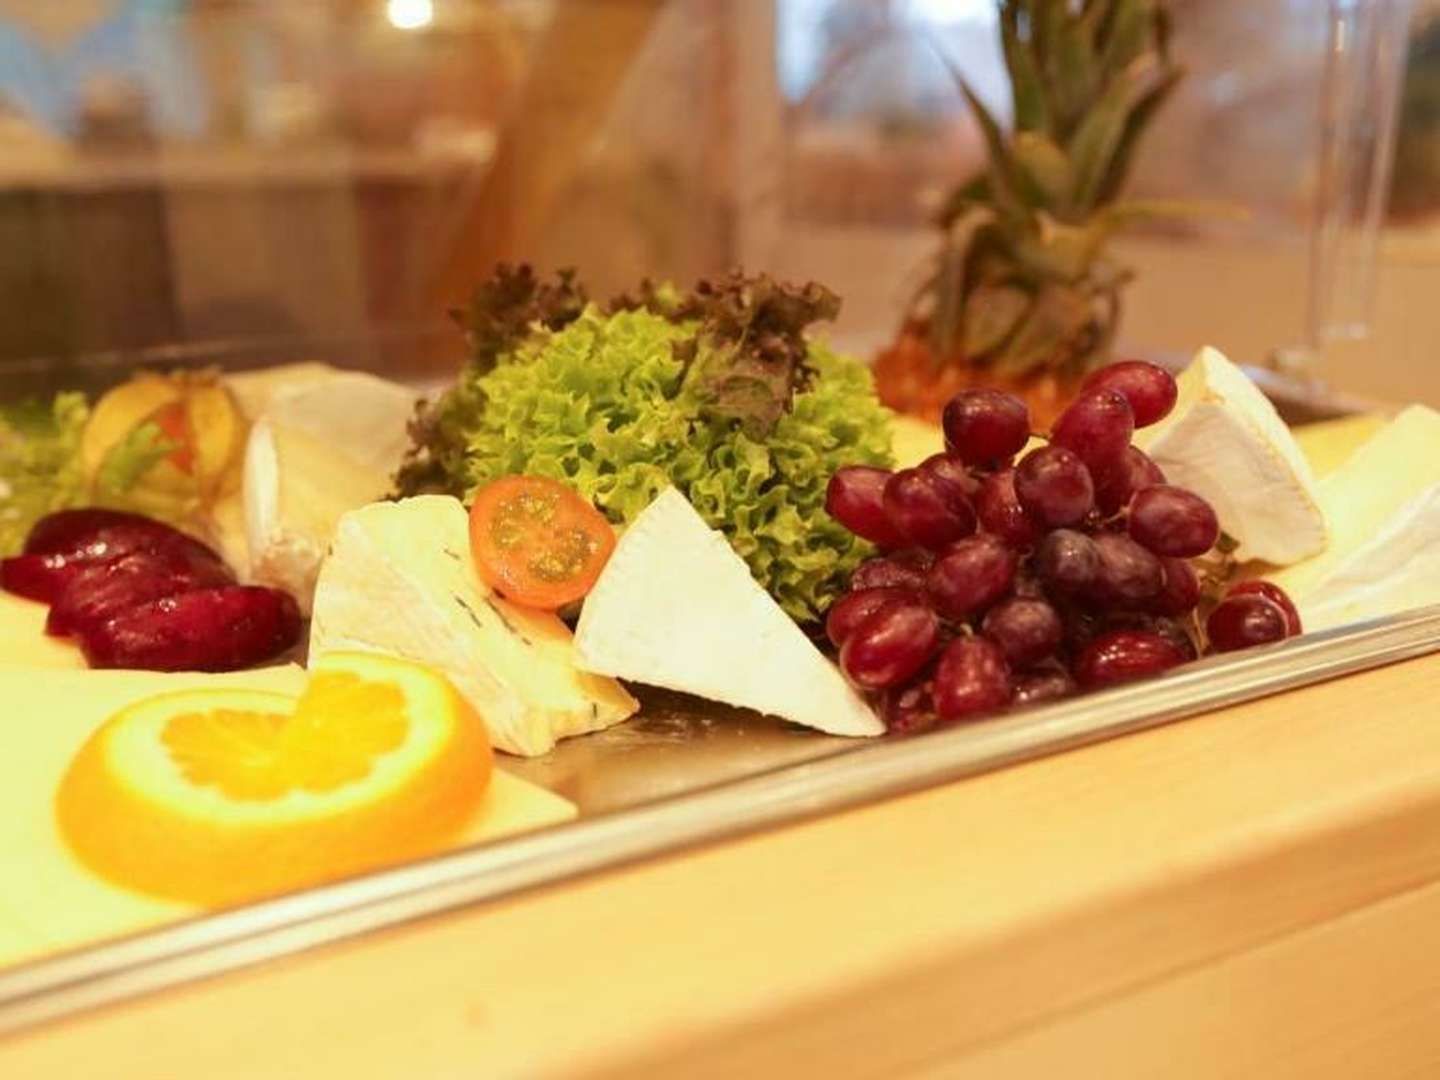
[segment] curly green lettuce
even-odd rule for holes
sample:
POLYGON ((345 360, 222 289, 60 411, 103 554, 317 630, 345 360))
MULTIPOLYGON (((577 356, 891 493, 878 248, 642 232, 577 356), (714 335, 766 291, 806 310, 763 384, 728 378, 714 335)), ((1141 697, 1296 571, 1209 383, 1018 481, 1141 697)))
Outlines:
POLYGON ((705 351, 713 346, 696 322, 675 320, 642 307, 606 314, 592 305, 561 330, 537 326, 494 367, 472 369, 424 418, 425 468, 400 475, 401 492, 439 488, 465 498, 486 482, 515 473, 563 479, 589 498, 618 526, 630 522, 670 483, 681 489, 708 523, 725 534, 762 586, 799 622, 817 621, 871 547, 835 523, 823 510, 829 476, 843 464, 890 464, 889 413, 878 403, 868 368, 813 342, 805 347, 808 376, 785 410, 765 425, 741 423, 710 408, 715 395, 705 351))
POLYGON ((190 508, 177 500, 161 498, 144 490, 142 481, 150 469, 173 451, 174 446, 155 423, 140 424, 106 455, 93 479, 88 478, 82 465, 81 439, 91 411, 82 393, 59 393, 49 405, 29 403, 0 408, 0 557, 18 553, 33 525, 41 518, 56 511, 88 505, 96 505, 142 513, 176 524, 190 508))
POLYGON ((33 404, 10 406, 0 411, 0 557, 18 553, 33 524, 45 515, 84 503, 87 487, 80 461, 80 438, 90 413, 84 395, 78 393, 61 393, 48 407, 33 404))

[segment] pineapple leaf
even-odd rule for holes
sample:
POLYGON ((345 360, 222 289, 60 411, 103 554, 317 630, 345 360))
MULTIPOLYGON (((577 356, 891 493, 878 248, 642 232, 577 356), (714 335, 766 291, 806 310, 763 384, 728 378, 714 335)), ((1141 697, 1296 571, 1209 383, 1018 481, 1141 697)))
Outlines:
POLYGON ((1095 42, 1103 42, 1106 36, 1109 20, 1113 10, 1113 0, 1085 0, 1081 13, 1081 18, 1088 26, 1091 36, 1091 40, 1095 42))
POLYGON ((1018 23, 1019 9, 1014 5, 1004 5, 1001 14, 1002 47, 1011 80, 1015 127, 1017 131, 1050 131, 1052 122, 1040 69, 1028 42, 1021 39, 1018 23))
POLYGON ((1073 207, 1078 212, 1089 212, 1099 201, 1099 197, 1124 137, 1133 110, 1155 85, 1158 60, 1148 54, 1138 59, 1112 81, 1076 131, 1067 148, 1077 173, 1073 207))
POLYGON ((977 280, 976 263, 993 244, 990 234, 994 229, 996 217, 992 208, 985 206, 972 206, 956 220, 949 230, 947 242, 940 252, 935 273, 922 291, 933 298, 933 309, 930 315, 930 334, 933 354, 941 360, 954 354, 962 339, 965 298, 972 282, 977 280))
POLYGON ((1036 280, 1066 283, 1077 282, 1086 275, 1112 230, 1104 221, 1097 219, 1076 225, 1058 222, 1042 212, 1038 217, 1040 226, 1035 234, 1021 238, 1016 245, 1016 254, 1019 262, 1036 280))
POLYGON ((984 136, 989 160, 989 187, 994 203, 1006 215, 1021 219, 1027 216, 1024 201, 1017 190, 1016 170, 999 123, 947 57, 946 61, 961 92, 970 106, 984 136))
POLYGON ((1037 132, 1023 131, 1014 135, 1013 146, 1014 157, 1018 167, 1024 171, 1042 196, 1042 205, 1060 213, 1069 206, 1075 183, 1075 176, 1072 164, 1061 149, 1046 136, 1037 132))
POLYGON ((940 363, 952 355, 961 339, 964 315, 966 247, 951 245, 942 250, 936 274, 934 291, 935 305, 930 321, 931 351, 936 362, 940 363))
POLYGON ((1093 102, 1099 80, 1093 43, 1083 19, 1067 18, 1054 31, 1051 58, 1051 75, 1056 99, 1065 104, 1063 125, 1057 129, 1058 136, 1064 138, 1071 134, 1093 102))
POLYGON ((1103 224, 1112 232, 1137 224, 1156 222, 1200 219, 1242 221, 1249 219, 1249 211, 1241 206, 1196 200, 1170 199, 1133 199, 1114 203, 1101 210, 1095 220, 1103 224))
POLYGON ((1071 361, 1076 371, 1087 371, 1103 365, 1109 360, 1112 346, 1117 335, 1122 312, 1121 288, 1128 278, 1116 276, 1113 284, 1096 289, 1091 298, 1091 320, 1082 339, 1078 340, 1078 348, 1071 361))
POLYGON ((1127 178, 1141 136, 1159 109, 1179 84, 1185 73, 1182 67, 1174 67, 1169 69, 1156 86, 1144 95, 1131 111, 1119 144, 1115 150, 1106 176, 1098 193, 1097 204, 1107 203, 1117 197, 1127 178))
POLYGON ((1171 15, 1168 8, 1162 3, 1154 8, 1154 32, 1157 51, 1168 60, 1170 43, 1173 29, 1171 15))
POLYGON ((972 210, 989 207, 993 202, 989 194, 989 182, 987 174, 982 172, 965 184, 953 190, 934 215, 935 224, 943 230, 949 230, 959 219, 972 210))
POLYGON ((1083 295, 1058 284, 1044 287, 1033 301, 1023 322, 994 361, 994 370, 1001 375, 1019 377, 1043 367, 1057 367, 1072 360, 1075 353, 1074 342, 1083 335, 1092 318, 1091 306, 1083 295))
POLYGON ((1090 350, 1077 360, 1084 371, 1099 366, 1107 360, 1110 350, 1117 335, 1122 313, 1121 285, 1128 280, 1129 271, 1121 271, 1122 276, 1117 276, 1114 285, 1099 291, 1095 298, 1106 305, 1105 313, 1098 323, 1098 334, 1090 350))
POLYGON ((1031 17, 1032 31, 1037 57, 1042 65, 1047 71, 1051 70, 1052 61, 1058 38, 1068 14, 1068 0, 1034 0, 1031 17))
POLYGON ((1017 286, 1000 284, 983 284, 969 295, 964 308, 963 343, 965 356, 972 358, 984 357, 1004 344, 1019 324, 1031 302, 1030 294, 1017 286))
POLYGON ((1117 292, 1135 278, 1135 272, 1130 268, 1102 255, 1092 264, 1087 278, 1097 294, 1103 295, 1110 292, 1117 292))
POLYGON ((1101 59, 1102 69, 1109 71, 1119 71, 1127 67, 1138 57, 1147 53, 1155 17, 1155 6, 1153 0, 1118 0, 1109 22, 1109 32, 1104 43, 1101 59))

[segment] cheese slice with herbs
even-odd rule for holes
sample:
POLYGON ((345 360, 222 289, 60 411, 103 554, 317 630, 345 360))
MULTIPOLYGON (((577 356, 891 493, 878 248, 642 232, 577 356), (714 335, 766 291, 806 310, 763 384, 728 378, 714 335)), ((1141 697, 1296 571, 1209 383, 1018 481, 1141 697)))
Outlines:
POLYGON ((572 634, 558 616, 510 605, 480 581, 470 555, 467 514, 459 501, 449 496, 420 496, 396 502, 378 503, 347 513, 340 521, 331 550, 321 566, 314 601, 309 644, 312 655, 326 650, 359 649, 401 656, 442 670, 482 716, 495 748, 531 757, 551 750, 559 739, 611 727, 637 712, 638 704, 616 681, 577 668, 572 634))
POLYGON ((1258 559, 1277 565, 1289 565, 1320 553, 1328 543, 1328 531, 1311 465, 1272 404, 1245 374, 1215 349, 1206 346, 1179 378, 1179 395, 1173 412, 1157 425, 1136 432, 1134 442, 1158 463, 1170 482, 1197 492, 1213 505, 1223 530, 1239 542, 1237 557, 1243 560, 1258 559))
POLYGON ((768 714, 836 735, 873 736, 883 733, 883 725, 867 704, 753 577, 723 535, 711 529, 679 491, 668 487, 629 526, 585 602, 575 634, 577 661, 590 671, 675 690, 768 714))
POLYGON ((1320 485, 1320 498, 1332 527, 1332 543, 1322 555, 1268 576, 1294 599, 1307 631, 1320 630, 1440 602, 1440 413, 1419 404, 1408 408, 1358 450, 1320 485))

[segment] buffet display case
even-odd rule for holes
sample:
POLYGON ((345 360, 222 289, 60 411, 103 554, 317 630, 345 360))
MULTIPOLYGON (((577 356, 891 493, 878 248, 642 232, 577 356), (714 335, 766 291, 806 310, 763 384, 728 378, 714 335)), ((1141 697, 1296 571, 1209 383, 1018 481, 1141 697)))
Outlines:
MULTIPOLYGON (((218 373, 238 389, 274 367, 334 374, 358 371, 432 400, 454 384, 474 345, 450 315, 500 261, 576 267, 595 297, 627 293, 644 278, 687 284, 740 265, 784 279, 824 281, 845 299, 830 336, 836 349, 870 359, 894 337, 934 245, 931 220, 947 193, 986 166, 984 134, 956 79, 1014 125, 997 9, 987 4, 668 0, 392 0, 387 4, 59 4, 47 15, 0 5, 4 47, 27 61, 0 78, 0 227, 9 238, 0 272, 0 403, 13 408, 77 391, 97 402, 144 371, 218 373)), ((52 803, 73 756, 104 717, 69 710, 46 731, 18 738, 0 857, 31 883, 0 896, 0 1032, 614 865, 955 780, 1440 650, 1440 607, 1397 603, 1394 575, 1331 607, 1362 613, 1270 645, 1198 659, 1162 677, 909 735, 854 740, 692 695, 635 685, 636 716, 537 753, 497 754, 494 768, 515 818, 473 821, 438 844, 354 874, 240 902, 162 901, 94 873, 61 836, 52 803)), ((1138 271, 1118 351, 1178 371, 1202 344, 1226 345, 1296 434, 1316 473, 1333 475, 1404 406, 1325 363, 1330 340, 1364 327, 1381 234, 1408 4, 1174 4, 1171 47, 1191 71, 1132 180, 1141 198, 1206 202, 1219 213, 1142 230, 1119 247, 1138 271), (1175 292, 1280 251, 1285 271, 1267 273, 1256 319, 1194 291, 1173 320, 1175 292), (1283 61, 1236 45, 1284 8, 1283 61)), ((85 664, 47 640, 43 675, 20 638, 45 622, 31 611, 0 639, 0 674, 37 710, 87 697, 85 664)), ((911 466, 945 445, 938 428, 899 422, 895 455, 911 466)), ((1405 549, 1423 574, 1436 557, 1426 511, 1405 549)), ((302 674, 290 667, 260 688, 294 693, 302 674)), ((122 679, 89 696, 127 705, 122 679)), ((1427 507, 1440 481, 1397 501, 1427 507)), ((741 636, 729 665, 759 664, 741 636)), ((244 417, 252 440, 266 414, 244 417)), ((279 659, 303 665, 304 644, 279 659)))

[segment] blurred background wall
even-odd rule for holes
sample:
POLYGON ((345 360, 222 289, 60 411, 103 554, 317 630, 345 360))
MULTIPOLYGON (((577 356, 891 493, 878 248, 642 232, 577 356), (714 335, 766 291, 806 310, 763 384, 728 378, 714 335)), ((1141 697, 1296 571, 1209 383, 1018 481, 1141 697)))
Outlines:
MULTIPOLYGON (((622 289, 643 274, 687 280, 735 264, 825 280, 846 296, 841 343, 869 352, 891 335, 932 243, 927 219, 946 191, 980 166, 980 144, 942 53, 1003 113, 1007 91, 990 0, 80 0, 0 0, 0 364, 6 372, 82 373, 105 353, 120 362, 218 356, 243 364, 305 352, 368 366, 423 371, 453 363, 461 347, 444 316, 499 257, 579 267, 598 293, 622 289)), ((1147 145, 1135 183, 1140 194, 1204 199, 1244 207, 1248 220, 1136 237, 1123 250, 1141 273, 1128 298, 1125 347, 1182 353, 1210 341, 1251 362, 1304 338, 1326 0, 1175 0, 1176 49, 1191 73, 1147 145)), ((1440 307, 1428 299, 1440 280, 1440 43, 1434 1, 1417 4, 1395 179, 1370 337, 1325 348, 1317 372, 1343 388, 1390 398, 1440 400, 1440 307)))

